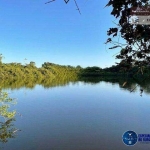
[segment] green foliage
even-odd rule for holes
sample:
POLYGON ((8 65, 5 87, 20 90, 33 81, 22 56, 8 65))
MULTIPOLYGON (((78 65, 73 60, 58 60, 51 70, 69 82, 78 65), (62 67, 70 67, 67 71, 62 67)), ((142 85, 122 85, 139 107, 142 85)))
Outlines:
MULTIPOLYGON (((5 83, 5 85, 13 85, 13 88, 15 88, 13 83, 18 83, 14 85, 17 87, 25 85, 29 87, 29 88, 33 88, 36 84, 42 84, 46 83, 49 87, 53 85, 55 85, 55 83, 66 83, 70 81, 74 81, 80 78, 81 77, 88 77, 109 76, 126 76, 130 77, 137 76, 141 77, 141 74, 148 75, 146 76, 150 75, 150 68, 147 66, 143 66, 139 68, 138 66, 134 65, 130 66, 130 70, 129 68, 129 64, 124 60, 123 59, 120 63, 115 66, 114 65, 108 68, 104 68, 104 69, 101 68, 96 66, 83 68, 79 65, 75 67, 68 65, 69 66, 60 65, 48 62, 43 62, 42 67, 38 68, 35 66, 35 62, 30 62, 29 64, 23 65, 20 63, 15 63, 15 62, 7 64, 3 63, 0 67, 0 82, 1 84, 5 83)), ((122 53, 124 53, 125 49, 122 49, 122 53)))
POLYGON ((94 66, 93 67, 89 67, 81 69, 79 75, 82 76, 100 76, 102 73, 103 72, 101 68, 94 66))
MULTIPOLYGON (((126 64, 128 64, 126 67, 127 70, 130 70, 132 66, 137 66, 141 68, 144 66, 148 66, 150 63, 150 55, 149 57, 150 51, 150 29, 149 25, 132 24, 130 23, 131 11, 132 7, 145 7, 149 6, 149 0, 109 0, 108 4, 105 6, 112 6, 112 10, 111 15, 112 15, 116 18, 118 18, 118 23, 116 23, 116 27, 111 28, 107 31, 107 35, 112 37, 108 38, 106 44, 109 43, 113 44, 114 46, 109 49, 111 49, 121 47, 120 54, 116 55, 116 59, 120 59, 121 60, 126 64), (125 40, 126 44, 122 44, 118 42, 113 41, 113 37, 117 37, 115 36, 118 36, 125 40)), ((123 62, 122 65, 124 65, 123 62)))
POLYGON ((77 64, 76 69, 80 69, 79 70, 83 68, 79 65, 78 66, 77 64))
POLYGON ((13 126, 13 121, 15 121, 15 119, 13 118, 11 119, 10 119, 3 123, 0 123, 0 142, 4 143, 8 142, 8 139, 11 138, 15 138, 15 134, 14 134, 16 130, 17 132, 17 129, 13 127, 14 125, 13 126))
POLYGON ((4 120, 10 119, 14 117, 16 113, 16 111, 11 111, 11 112, 8 110, 10 106, 10 104, 15 104, 14 99, 10 98, 9 99, 8 93, 4 92, 0 92, 0 116, 4 117, 6 119, 4 120))
POLYGON ((32 67, 35 67, 35 62, 31 61, 29 65, 32 67))
POLYGON ((5 64, 3 63, 0 68, 0 78, 1 80, 14 79, 22 79, 26 80, 30 79, 42 79, 44 80, 48 78, 50 79, 59 78, 66 78, 77 77, 77 73, 79 70, 74 67, 70 66, 62 66, 60 65, 47 62, 43 63, 41 68, 37 68, 35 65, 35 62, 29 62, 31 63, 24 65, 19 64, 21 63, 13 63, 5 64))
POLYGON ((14 127, 13 122, 14 120, 15 122, 15 119, 16 111, 9 111, 10 106, 11 104, 15 104, 16 102, 15 103, 14 99, 10 98, 7 92, 1 92, 0 90, 0 120, 1 118, 0 125, 0 142, 5 143, 7 142, 9 138, 14 138, 15 136, 15 134, 14 133, 18 130, 14 127), (1 119, 2 117, 3 119, 3 120, 1 119))
POLYGON ((81 69, 79 73, 80 78, 83 77, 98 77, 113 76, 132 77, 136 77, 140 78, 144 76, 147 76, 147 78, 150 74, 150 67, 146 66, 142 67, 143 68, 136 66, 132 66, 131 65, 130 70, 127 71, 128 64, 126 64, 123 60, 122 62, 115 66, 116 65, 110 66, 112 67, 102 69, 98 67, 89 67, 81 69))

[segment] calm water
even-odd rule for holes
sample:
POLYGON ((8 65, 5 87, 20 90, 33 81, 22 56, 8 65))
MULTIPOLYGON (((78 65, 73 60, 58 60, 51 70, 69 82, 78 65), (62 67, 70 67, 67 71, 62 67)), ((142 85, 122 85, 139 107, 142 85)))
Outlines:
POLYGON ((134 146, 129 147, 123 144, 122 139, 123 133, 128 130, 132 130, 139 134, 144 133, 150 134, 150 94, 146 88, 141 98, 138 88, 132 93, 129 92, 129 88, 135 86, 136 84, 132 84, 125 88, 121 88, 120 84, 116 82, 114 83, 101 81, 96 83, 87 83, 79 81, 78 82, 70 83, 63 86, 58 86, 50 88, 45 88, 41 85, 37 85, 32 89, 24 87, 12 90, 8 88, 3 90, 9 92, 11 97, 17 98, 17 104, 10 109, 16 109, 22 116, 17 115, 14 124, 14 126, 22 130, 17 132, 15 138, 8 139, 8 142, 4 144, 1 143, 2 150, 120 150, 126 150, 130 149, 137 150, 147 150, 150 148, 150 144, 144 144, 138 143, 134 146))

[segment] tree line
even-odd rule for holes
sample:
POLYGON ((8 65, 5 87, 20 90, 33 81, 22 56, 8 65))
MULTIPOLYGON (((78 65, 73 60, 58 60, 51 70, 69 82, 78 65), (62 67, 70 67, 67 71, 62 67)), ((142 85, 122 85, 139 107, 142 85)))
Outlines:
POLYGON ((14 63, 2 63, 2 61, 0 61, 0 77, 1 81, 6 80, 20 80, 20 79, 25 82, 30 81, 39 81, 42 83, 47 81, 58 80, 75 80, 79 79, 83 77, 98 77, 115 76, 134 77, 149 76, 150 74, 150 66, 143 66, 143 67, 139 69, 139 67, 134 65, 135 66, 130 66, 130 70, 128 70, 128 64, 122 63, 116 64, 118 65, 113 65, 110 67, 104 68, 98 67, 96 66, 83 68, 79 65, 75 67, 74 66, 66 65, 68 66, 56 64, 48 62, 44 62, 41 67, 37 68, 35 62, 32 61, 28 64, 22 65, 24 64, 12 62, 14 63))
POLYGON ((13 79, 19 79, 26 80, 31 79, 29 80, 46 79, 62 78, 61 79, 67 78, 76 77, 77 73, 79 69, 75 67, 69 66, 64 66, 52 63, 46 62, 44 62, 40 68, 36 67, 35 62, 31 62, 28 64, 22 65, 24 64, 18 63, 2 63, 1 61, 0 66, 0 79, 2 80, 6 80, 6 79, 10 80, 13 79))

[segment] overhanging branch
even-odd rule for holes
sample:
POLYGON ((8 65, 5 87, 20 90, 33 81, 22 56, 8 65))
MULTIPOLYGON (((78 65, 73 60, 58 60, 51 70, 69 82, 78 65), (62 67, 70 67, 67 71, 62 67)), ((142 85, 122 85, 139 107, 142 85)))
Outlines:
MULTIPOLYGON (((77 3, 76 0, 74 0, 76 6, 79 13, 81 14, 81 12, 77 3)), ((46 4, 50 3, 56 0, 52 0, 45 3, 46 4)), ((68 0, 64 0, 66 4, 70 1, 68 0)))

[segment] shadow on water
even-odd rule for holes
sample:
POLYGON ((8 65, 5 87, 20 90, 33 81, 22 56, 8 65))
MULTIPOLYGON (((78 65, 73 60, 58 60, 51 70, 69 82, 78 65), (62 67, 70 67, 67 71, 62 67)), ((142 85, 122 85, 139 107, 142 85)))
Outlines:
POLYGON ((10 110, 12 111, 8 110, 11 109, 10 106, 16 104, 16 103, 15 99, 9 98, 8 94, 9 93, 0 91, 0 144, 3 145, 2 148, 0 145, 0 150, 4 148, 3 147, 5 143, 7 143, 10 138, 14 138, 16 137, 16 133, 21 130, 18 129, 14 126, 15 118, 17 112, 14 110, 10 110))

